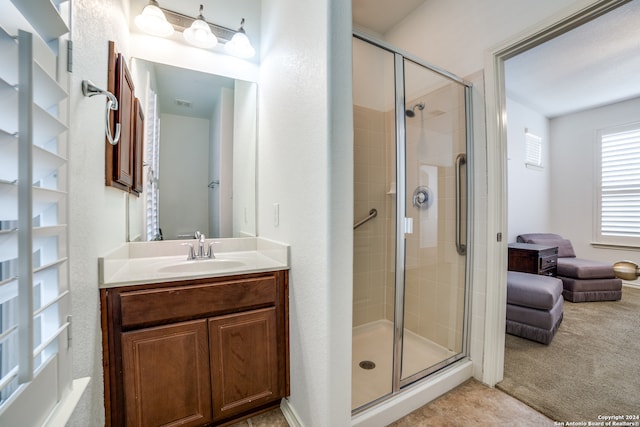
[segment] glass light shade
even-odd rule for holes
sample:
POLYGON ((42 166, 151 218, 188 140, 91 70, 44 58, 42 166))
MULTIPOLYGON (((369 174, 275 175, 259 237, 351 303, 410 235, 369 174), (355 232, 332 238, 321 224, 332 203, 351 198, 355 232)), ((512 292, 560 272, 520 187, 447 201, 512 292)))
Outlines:
POLYGON ((196 19, 189 28, 185 29, 183 36, 188 43, 201 48, 211 48, 215 46, 218 41, 216 37, 212 32, 208 24, 204 21, 200 19, 196 19))
POLYGON ((252 46, 246 34, 242 31, 238 31, 232 38, 225 46, 225 51, 230 54, 237 57, 244 58, 252 58, 255 54, 255 50, 252 46))
POLYGON ((144 32, 155 36, 166 37, 170 35, 174 32, 173 26, 169 23, 168 23, 164 14, 160 8, 153 4, 148 4, 143 10, 141 14, 135 17, 134 21, 137 27, 144 32))

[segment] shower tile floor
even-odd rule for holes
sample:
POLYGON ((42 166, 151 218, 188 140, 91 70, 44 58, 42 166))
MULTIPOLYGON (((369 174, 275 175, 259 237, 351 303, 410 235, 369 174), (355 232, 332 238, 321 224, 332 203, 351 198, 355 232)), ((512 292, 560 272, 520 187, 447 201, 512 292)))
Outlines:
MULTIPOLYGON (((380 320, 353 328, 352 379, 352 408, 354 409, 390 393, 392 387, 393 341, 393 323, 387 320, 380 320), (370 369, 365 369, 359 365, 363 362, 374 362, 376 368, 370 369)), ((454 353, 412 332, 405 329, 403 359, 403 378, 414 374, 454 355, 454 353)))

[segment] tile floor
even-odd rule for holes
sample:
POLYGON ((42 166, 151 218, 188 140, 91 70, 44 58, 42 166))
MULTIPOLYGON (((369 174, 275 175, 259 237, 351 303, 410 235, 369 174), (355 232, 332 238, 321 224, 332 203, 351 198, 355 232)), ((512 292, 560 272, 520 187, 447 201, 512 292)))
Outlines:
MULTIPOLYGON (((553 426, 554 422, 516 399, 495 388, 490 388, 473 379, 466 382, 455 389, 393 423, 388 427, 428 427, 451 426, 475 426, 479 427, 490 426, 503 426, 536 427, 553 426)), ((289 427, 279 408, 239 423, 230 427, 289 427)))

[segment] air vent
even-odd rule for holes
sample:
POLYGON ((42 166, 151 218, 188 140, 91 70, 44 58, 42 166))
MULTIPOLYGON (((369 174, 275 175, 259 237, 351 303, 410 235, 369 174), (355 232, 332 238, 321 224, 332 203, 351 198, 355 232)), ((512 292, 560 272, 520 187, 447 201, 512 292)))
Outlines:
POLYGON ((191 108, 192 104, 192 102, 187 100, 176 99, 175 101, 178 106, 185 108, 191 108))

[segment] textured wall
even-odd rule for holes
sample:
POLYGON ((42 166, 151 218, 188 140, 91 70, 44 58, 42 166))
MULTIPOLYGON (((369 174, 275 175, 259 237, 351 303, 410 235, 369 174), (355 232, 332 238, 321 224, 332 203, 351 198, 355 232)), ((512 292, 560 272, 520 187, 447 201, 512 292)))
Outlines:
POLYGON ((192 236, 197 230, 209 237, 211 233, 209 229, 208 189, 209 177, 208 162, 210 139, 210 124, 208 119, 197 118, 170 114, 161 114, 159 163, 159 176, 161 192, 159 203, 159 224, 165 239, 170 240, 186 234, 192 236))
POLYGON ((291 390, 290 405, 306 426, 342 426, 350 423, 350 388, 349 384, 351 304, 351 241, 352 201, 345 203, 352 193, 349 172, 351 160, 351 109, 349 64, 350 60, 350 36, 348 27, 349 5, 338 1, 301 2, 293 0, 273 0, 262 12, 262 58, 259 87, 259 106, 258 231, 261 236, 289 243, 291 247, 290 298, 291 390), (339 47, 330 49, 329 15, 335 5, 341 32, 335 35, 339 47), (333 94, 339 98, 341 123, 335 126, 330 114, 333 94), (329 68, 334 66, 343 68, 333 82, 329 68), (338 177, 339 192, 329 191, 334 177, 338 177), (279 204, 279 222, 274 221, 274 204, 279 204), (341 156, 332 157, 342 149, 341 156), (340 166, 334 173, 333 165, 340 166))
POLYGON ((517 235, 524 233, 539 232, 548 232, 551 226, 550 221, 550 204, 551 192, 555 186, 551 181, 551 166, 549 154, 551 143, 549 136, 549 122, 546 118, 517 102, 507 99, 508 130, 507 128, 508 153, 508 242, 515 242, 517 235), (542 137, 542 168, 534 168, 525 166, 525 128, 535 135, 542 137))
POLYGON ((84 394, 70 422, 72 426, 96 426, 104 424, 102 360, 97 267, 97 258, 125 242, 125 197, 125 193, 104 186, 104 131, 105 97, 85 98, 81 92, 81 80, 90 79, 99 87, 106 88, 108 40, 114 40, 119 51, 126 54, 128 50, 128 31, 124 15, 124 9, 120 0, 78 0, 73 3, 73 19, 72 38, 74 42, 73 67, 70 100, 71 117, 69 167, 70 171, 69 207, 70 229, 70 258, 73 325, 73 372, 75 378, 91 376, 92 380, 84 394))

